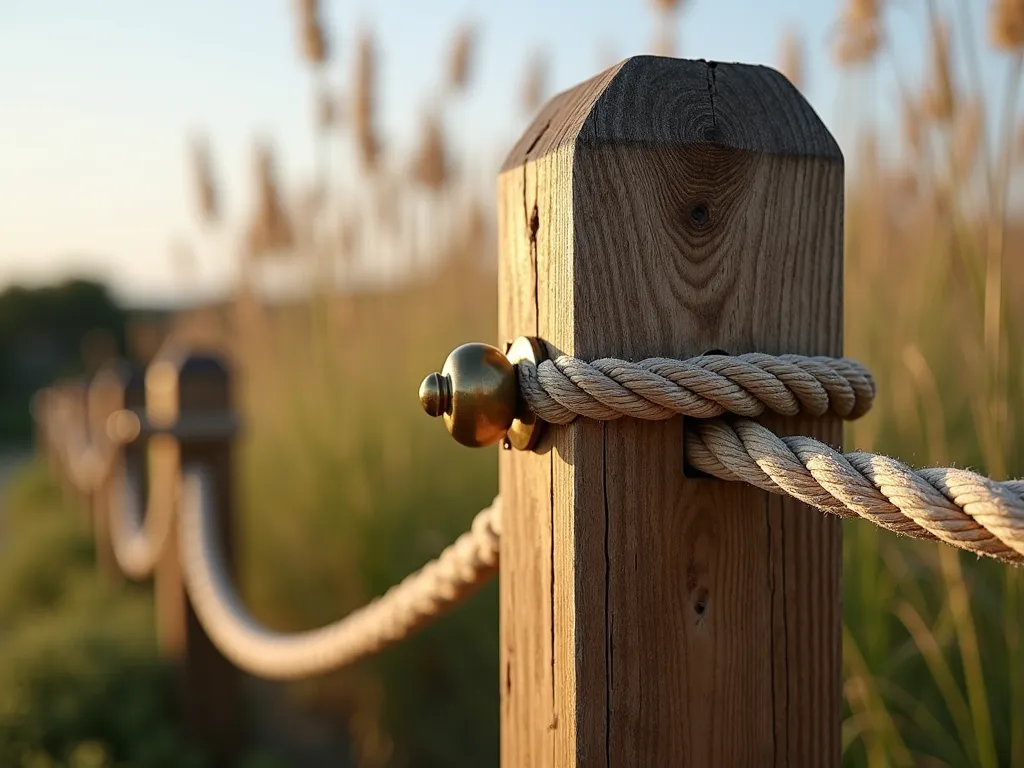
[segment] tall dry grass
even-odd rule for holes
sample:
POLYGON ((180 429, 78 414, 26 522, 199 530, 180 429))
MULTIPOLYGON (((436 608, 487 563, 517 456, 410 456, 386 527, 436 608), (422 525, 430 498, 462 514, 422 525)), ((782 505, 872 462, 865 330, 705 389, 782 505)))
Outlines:
MULTIPOLYGON (((884 158, 869 150, 858 154, 849 189, 847 223, 846 332, 848 352, 870 365, 878 380, 880 396, 873 414, 852 426, 847 442, 859 449, 882 450, 914 463, 971 466, 997 477, 1024 475, 1024 414, 1021 410, 1024 308, 1016 298, 1024 291, 1024 220, 1008 200, 1013 176, 1024 170, 1013 157, 1023 38, 1003 47, 1008 55, 1006 81, 994 84, 980 78, 978 12, 966 3, 931 1, 914 7, 929 59, 923 81, 912 86, 904 72, 896 71, 904 143, 884 158)), ((847 718, 844 724, 844 758, 850 765, 1024 765, 1024 580, 1019 570, 1002 568, 937 546, 894 539, 866 526, 850 524, 845 527, 844 657, 847 718)), ((848 9, 842 18, 846 35, 856 37, 857 24, 871 23, 877 31, 877 47, 845 59, 845 66, 894 67, 896 41, 886 38, 883 9, 877 5, 859 16, 848 9)), ((1001 0, 989 8, 994 29, 1010 4, 1024 10, 1024 4, 1001 0)), ((874 126, 866 128, 865 144, 877 145, 874 126)))
MULTIPOLYGON (((267 144, 258 152, 253 219, 239 228, 240 286, 222 331, 242 373, 245 415, 242 558, 246 596, 260 617, 277 627, 297 629, 333 619, 365 601, 438 551, 497 489, 494 456, 460 449, 418 411, 414 384, 459 342, 495 338, 493 186, 483 169, 453 141, 445 123, 452 97, 470 89, 475 38, 472 26, 455 32, 447 59, 437 63, 438 95, 426 108, 420 145, 408 158, 391 150, 376 116, 379 50, 366 29, 337 49, 350 52, 348 65, 331 60, 316 3, 297 3, 300 55, 309 65, 320 99, 311 118, 320 151, 316 178, 305 188, 281 189, 267 144), (330 98, 331 69, 351 84, 343 102, 330 98), (269 299, 267 289, 286 278, 298 287, 289 297, 269 299), (341 173, 339 157, 359 159, 341 173), (325 100, 337 110, 328 121, 325 100)), ((876 127, 868 126, 849 166, 846 321, 847 352, 868 364, 878 377, 880 396, 874 412, 849 430, 848 445, 895 454, 914 464, 966 464, 997 476, 1024 475, 1023 342, 1024 220, 1008 201, 1013 174, 1022 174, 1024 126, 1016 126, 1021 64, 1020 0, 994 2, 986 20, 964 0, 914 4, 931 62, 920 84, 897 71, 903 145, 880 153, 876 127), (998 92, 981 79, 975 35, 983 23, 1007 60, 1007 79, 998 92)), ((844 529, 844 763, 851 765, 1024 765, 1024 584, 1020 573, 930 544, 900 540, 863 523, 849 522, 844 529)), ((493 764, 498 720, 496 595, 492 589, 426 633, 381 657, 295 690, 308 705, 334 712, 352 733, 358 765, 493 764)), ((886 36, 887 6, 877 0, 848 0, 838 10, 835 62, 842 67, 892 67, 895 42, 886 36)), ((545 95, 546 59, 540 52, 525 63, 521 98, 526 112, 535 111, 545 95)), ((783 42, 784 68, 799 80, 808 75, 798 37, 783 42)), ((672 31, 684 3, 654 2, 660 30, 672 31)), ((209 177, 209 154, 198 167, 209 177)))

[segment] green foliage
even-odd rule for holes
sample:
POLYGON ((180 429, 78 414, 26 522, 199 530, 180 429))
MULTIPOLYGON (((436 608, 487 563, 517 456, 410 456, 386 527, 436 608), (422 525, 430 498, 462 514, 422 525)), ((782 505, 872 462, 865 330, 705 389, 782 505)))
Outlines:
POLYGON ((81 279, 73 279, 57 285, 34 288, 13 285, 0 293, 0 339, 6 341, 26 332, 51 332, 80 340, 88 329, 96 327, 121 329, 123 339, 124 315, 103 283, 81 279))
POLYGON ((46 516, 18 530, 17 545, 9 545, 0 560, 0 626, 9 626, 36 611, 50 611, 60 606, 77 580, 85 576, 93 562, 93 552, 90 542, 64 520, 53 516, 46 516))
MULTIPOLYGON (((0 491, 0 497, 3 501, 2 512, 2 525, 10 531, 21 531, 30 529, 33 521, 43 518, 63 518, 75 512, 63 505, 60 487, 52 480, 50 472, 41 462, 33 462, 19 468, 18 472, 8 479, 6 484, 0 491)), ((3 541, 9 541, 10 536, 5 536, 3 541)))
POLYGON ((0 766, 117 766, 162 767, 207 765, 200 751, 183 739, 178 728, 170 677, 155 653, 152 609, 148 591, 113 585, 97 575, 90 541, 79 524, 80 513, 59 502, 59 495, 40 466, 31 466, 13 481, 3 505, 6 546, 0 557, 0 766))
POLYGON ((203 765, 199 752, 183 742, 176 728, 167 672, 155 657, 149 632, 152 625, 151 609, 141 598, 127 599, 121 596, 89 594, 93 590, 82 590, 69 599, 68 610, 34 616, 0 646, 4 658, 0 674, 0 764, 14 764, 29 752, 44 751, 55 759, 66 759, 88 741, 113 761, 142 766, 203 765))

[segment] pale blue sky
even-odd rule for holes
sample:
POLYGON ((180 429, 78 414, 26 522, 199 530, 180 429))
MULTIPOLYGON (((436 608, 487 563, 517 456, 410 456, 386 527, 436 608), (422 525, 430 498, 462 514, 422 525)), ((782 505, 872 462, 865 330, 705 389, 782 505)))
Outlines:
MULTIPOLYGON (((252 137, 267 134, 277 142, 285 183, 309 175, 312 85, 298 52, 291 0, 177 0, 173 3, 123 0, 0 0, 0 287, 14 280, 43 280, 73 272, 93 273, 111 280, 121 295, 134 301, 181 295, 168 258, 170 240, 176 236, 194 240, 193 196, 185 158, 185 137, 195 128, 210 136, 230 217, 237 219, 246 208, 252 137)), ((458 110, 459 132, 496 156, 512 142, 523 126, 517 107, 521 71, 532 50, 545 49, 551 63, 550 91, 559 90, 595 73, 612 59, 649 51, 655 21, 644 0, 322 0, 338 54, 331 66, 333 81, 344 82, 357 25, 365 23, 374 30, 382 52, 382 127, 393 143, 407 143, 425 103, 442 78, 446 48, 454 28, 465 19, 477 20, 480 32, 470 97, 458 110)), ((884 114, 896 94, 888 77, 838 75, 830 60, 830 29, 840 10, 835 0, 689 0, 677 32, 680 56, 775 64, 782 29, 792 26, 807 40, 806 94, 848 151, 854 121, 874 109, 884 114)), ((896 9, 887 14, 902 68, 912 80, 923 59, 922 31, 910 11, 896 9)), ((230 260, 217 243, 203 247, 200 288, 222 286, 230 260)), ((985 73, 1000 77, 1005 61, 987 55, 985 73)), ((902 9, 915 8, 922 0, 903 0, 902 9)))

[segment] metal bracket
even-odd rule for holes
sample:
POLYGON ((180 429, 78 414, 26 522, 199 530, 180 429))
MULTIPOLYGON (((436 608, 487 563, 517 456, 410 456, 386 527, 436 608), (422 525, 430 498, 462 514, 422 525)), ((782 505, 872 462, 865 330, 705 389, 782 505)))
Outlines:
MULTIPOLYGON (((502 443, 503 449, 531 450, 536 446, 543 432, 545 422, 539 420, 522 397, 517 397, 516 416, 502 443)), ((535 337, 521 336, 512 341, 506 342, 505 355, 514 366, 527 360, 535 365, 548 358, 546 347, 541 339, 535 337)))

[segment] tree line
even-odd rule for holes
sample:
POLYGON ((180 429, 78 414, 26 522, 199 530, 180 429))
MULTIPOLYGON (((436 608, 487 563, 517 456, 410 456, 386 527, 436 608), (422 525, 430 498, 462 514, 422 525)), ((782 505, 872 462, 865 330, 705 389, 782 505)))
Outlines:
POLYGON ((129 315, 103 283, 86 279, 72 279, 59 284, 36 287, 12 286, 0 292, 0 443, 28 440, 32 427, 29 405, 34 392, 58 379, 92 372, 106 360, 124 352, 129 315))

